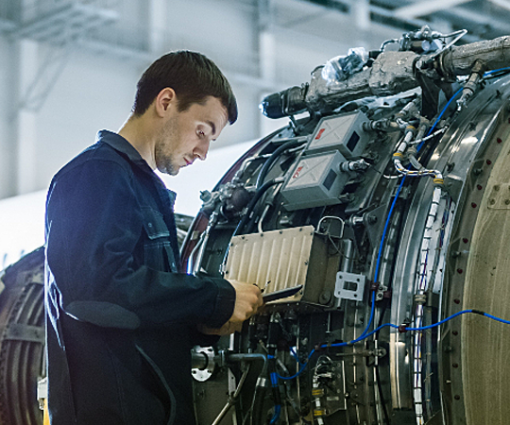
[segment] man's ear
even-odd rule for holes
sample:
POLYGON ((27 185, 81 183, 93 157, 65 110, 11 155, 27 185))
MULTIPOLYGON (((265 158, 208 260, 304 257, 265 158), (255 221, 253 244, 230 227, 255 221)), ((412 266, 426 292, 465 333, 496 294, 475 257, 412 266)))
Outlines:
POLYGON ((155 105, 156 111, 159 116, 163 117, 177 104, 176 93, 172 88, 168 87, 161 90, 157 96, 155 100, 155 105))

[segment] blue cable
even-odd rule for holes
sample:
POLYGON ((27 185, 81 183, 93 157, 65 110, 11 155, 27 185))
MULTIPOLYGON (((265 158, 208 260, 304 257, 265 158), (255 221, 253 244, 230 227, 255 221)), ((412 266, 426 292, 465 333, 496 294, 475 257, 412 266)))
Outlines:
POLYGON ((277 377, 275 372, 271 372, 273 373, 270 373, 270 377, 271 383, 273 387, 278 387, 277 381, 277 377))
MULTIPOLYGON (((453 314, 446 318, 434 324, 420 327, 409 327, 405 325, 401 325, 401 326, 390 323, 385 323, 372 331, 352 341, 332 344, 324 344, 320 346, 320 348, 341 347, 352 345, 362 340, 366 339, 375 334, 385 327, 390 327, 398 330, 403 333, 406 332, 412 332, 428 330, 439 326, 461 315, 469 313, 478 314, 499 322, 510 325, 510 320, 506 320, 482 311, 474 309, 466 309, 453 314)), ((308 355, 306 363, 302 364, 300 370, 294 375, 287 377, 282 376, 277 373, 271 374, 271 381, 274 386, 274 381, 278 378, 284 380, 290 380, 294 379, 304 371, 315 351, 313 348, 309 355, 308 355)))
POLYGON ((408 327, 404 325, 400 326, 390 323, 386 323, 380 326, 363 337, 349 342, 345 342, 333 344, 325 344, 321 345, 321 348, 336 347, 341 347, 351 345, 364 339, 366 339, 372 335, 378 332, 385 327, 389 327, 400 330, 401 332, 405 332, 409 331, 411 332, 422 331, 437 327, 461 315, 469 313, 478 314, 499 322, 510 325, 510 321, 492 315, 475 309, 466 309, 453 314, 450 316, 434 324, 426 326, 418 327, 408 327))
MULTIPOLYGON (((320 348, 343 347, 351 345, 362 340, 366 339, 375 334, 385 327, 390 327, 398 330, 403 333, 408 331, 411 332, 422 331, 437 327, 461 315, 469 313, 478 314, 499 322, 510 325, 510 320, 506 320, 482 311, 474 309, 466 309, 453 314, 450 316, 434 324, 420 327, 408 327, 405 325, 400 326, 390 323, 385 323, 367 334, 352 341, 332 344, 324 344, 320 346, 320 348)), ((302 364, 300 370, 294 375, 287 377, 282 376, 275 372, 275 379, 278 378, 284 380, 290 380, 294 379, 304 371, 316 349, 313 349, 308 356, 306 363, 302 364)), ((271 376, 271 381, 273 384, 273 376, 271 376)))
MULTIPOLYGON (((427 133, 426 136, 427 137, 431 134, 442 117, 453 100, 463 91, 463 87, 462 87, 456 92, 455 92, 451 98, 450 98, 441 112, 427 133)), ((419 145, 417 149, 418 153, 419 152, 424 143, 424 141, 422 141, 419 145)))
POLYGON ((485 72, 483 76, 486 77, 487 77, 497 72, 510 70, 510 67, 504 67, 506 68, 502 68, 490 71, 485 72))
POLYGON ((434 324, 429 325, 425 326, 412 328, 408 327, 404 327, 406 331, 421 331, 434 328, 454 318, 467 313, 473 313, 473 309, 466 309, 468 310, 463 310, 452 315, 434 324))
POLYGON ((309 354, 306 362, 302 364, 300 370, 295 374, 289 377, 286 377, 279 375, 277 372, 276 375, 279 379, 286 380, 291 380, 295 378, 301 374, 305 369, 310 359, 313 355, 315 353, 315 349, 312 349, 312 350, 309 354))
POLYGON ((278 421, 280 414, 281 409, 281 405, 275 405, 275 411, 273 416, 270 422, 270 424, 274 424, 278 421))
MULTIPOLYGON (((374 282, 377 282, 379 275, 380 262, 384 245, 385 238, 392 214, 397 200, 402 189, 404 183, 407 176, 404 176, 401 181, 396 193, 388 214, 384 227, 379 248, 374 276, 374 282)), ((426 136, 428 136, 432 133, 442 117, 453 100, 462 92, 463 88, 460 88, 449 100, 446 104, 428 132, 426 136)), ((362 334, 363 337, 370 327, 373 317, 374 309, 375 291, 372 297, 372 306, 370 319, 368 324, 366 328, 362 334)), ((423 140, 417 148, 418 153, 420 151, 424 143, 423 140)))
MULTIPOLYGON (((483 313, 482 315, 496 321, 506 324, 510 324, 510 321, 508 320, 503 319, 492 315, 484 312, 481 313, 483 313)), ((473 312, 475 312, 474 310, 473 312)))
POLYGON ((292 356, 301 366, 301 363, 298 356, 293 347, 289 347, 289 350, 292 356))

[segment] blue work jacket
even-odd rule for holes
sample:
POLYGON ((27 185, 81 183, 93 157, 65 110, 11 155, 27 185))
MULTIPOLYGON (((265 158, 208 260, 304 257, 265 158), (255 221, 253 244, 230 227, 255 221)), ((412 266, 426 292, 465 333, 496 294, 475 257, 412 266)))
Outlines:
POLYGON ((198 343, 210 344, 211 340, 196 330, 198 323, 220 328, 231 316, 235 301, 235 290, 227 281, 220 278, 196 277, 178 272, 179 256, 173 210, 174 194, 166 189, 163 183, 131 144, 119 135, 108 131, 100 131, 97 142, 68 163, 53 178, 48 192, 46 215, 46 280, 45 303, 47 314, 47 366, 49 382, 49 408, 52 425, 137 425, 194 424, 191 388, 191 363, 190 348, 198 343))

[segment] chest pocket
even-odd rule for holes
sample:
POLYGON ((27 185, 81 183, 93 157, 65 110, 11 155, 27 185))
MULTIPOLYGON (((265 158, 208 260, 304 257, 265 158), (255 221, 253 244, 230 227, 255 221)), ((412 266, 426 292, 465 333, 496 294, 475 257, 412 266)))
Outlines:
POLYGON ((144 244, 144 264, 153 269, 161 271, 169 271, 176 272, 177 268, 170 240, 170 233, 161 213, 147 206, 143 211, 144 228, 147 235, 147 239, 144 244))

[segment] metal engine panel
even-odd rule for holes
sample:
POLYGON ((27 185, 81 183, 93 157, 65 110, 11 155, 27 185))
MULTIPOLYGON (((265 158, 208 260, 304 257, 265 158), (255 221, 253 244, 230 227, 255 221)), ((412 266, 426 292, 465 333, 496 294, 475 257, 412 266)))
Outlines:
POLYGON ((208 381, 197 383, 196 402, 198 424, 367 425, 454 425, 505 424, 510 411, 509 368, 503 363, 510 339, 507 266, 505 242, 510 239, 510 174, 507 157, 510 152, 510 80, 499 56, 491 66, 496 49, 508 49, 501 41, 471 46, 425 54, 418 52, 381 53, 371 65, 332 86, 320 80, 320 69, 313 71, 310 85, 268 98, 297 102, 279 109, 272 104, 271 113, 285 114, 306 104, 309 116, 265 138, 237 163, 214 190, 219 191, 231 180, 244 186, 254 200, 230 217, 221 214, 220 202, 197 217, 183 251, 185 268, 256 284, 267 293, 303 284, 303 292, 268 304, 243 327, 243 332, 221 340, 214 349, 218 370, 208 381), (321 170, 300 185, 298 172, 316 157, 321 170), (343 178, 333 193, 320 188, 330 169, 343 178), (223 407, 218 406, 218 387, 224 390, 223 407), (462 56, 463 64, 455 65, 453 57, 462 56), (475 56, 487 61, 480 69, 475 56))

